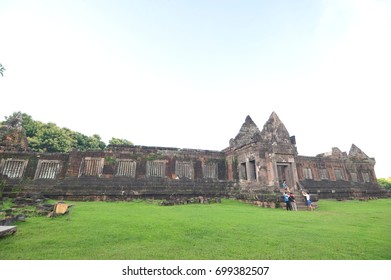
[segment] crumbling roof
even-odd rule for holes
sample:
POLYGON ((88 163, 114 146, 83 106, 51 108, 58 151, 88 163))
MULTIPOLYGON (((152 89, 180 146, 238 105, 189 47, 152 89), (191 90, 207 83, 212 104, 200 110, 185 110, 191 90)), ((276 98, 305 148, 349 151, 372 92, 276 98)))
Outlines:
POLYGON ((350 149, 349 154, 348 153, 349 158, 364 159, 369 159, 369 157, 359 148, 354 144, 353 143, 350 149))
POLYGON ((250 116, 247 116, 245 121, 241 127, 239 132, 235 138, 230 140, 230 147, 240 147, 256 142, 262 142, 268 144, 287 144, 291 145, 291 141, 290 136, 285 126, 281 121, 275 112, 272 112, 268 120, 265 124, 261 132, 253 121, 250 116))
POLYGON ((240 147, 260 140, 260 131, 249 115, 248 115, 245 120, 245 121, 240 129, 239 133, 237 134, 235 138, 230 140, 230 146, 240 147))
POLYGON ((268 120, 265 124, 261 133, 261 139, 263 142, 274 143, 283 143, 290 144, 291 142, 289 133, 286 128, 284 124, 281 121, 275 112, 274 113, 273 111, 268 120))
POLYGON ((339 148, 335 147, 333 147, 331 152, 322 153, 317 155, 319 157, 325 157, 342 158, 346 158, 362 160, 365 159, 370 159, 363 151, 354 144, 353 143, 348 154, 346 152, 342 152, 339 148))

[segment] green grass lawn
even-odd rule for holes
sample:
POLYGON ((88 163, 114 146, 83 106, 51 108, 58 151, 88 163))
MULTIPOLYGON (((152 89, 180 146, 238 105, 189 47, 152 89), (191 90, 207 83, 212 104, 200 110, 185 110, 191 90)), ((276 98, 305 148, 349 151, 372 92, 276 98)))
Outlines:
POLYGON ((318 202, 319 208, 313 212, 303 211, 294 212, 277 209, 262 208, 232 200, 223 200, 221 204, 213 204, 205 205, 197 204, 174 206, 162 206, 146 201, 124 202, 67 202, 74 205, 69 219, 68 215, 50 218, 44 216, 27 218, 27 222, 18 222, 17 233, 11 236, 0 238, 0 260, 173 260, 356 260, 391 260, 391 199, 382 200, 337 202, 333 200, 322 200, 318 202))

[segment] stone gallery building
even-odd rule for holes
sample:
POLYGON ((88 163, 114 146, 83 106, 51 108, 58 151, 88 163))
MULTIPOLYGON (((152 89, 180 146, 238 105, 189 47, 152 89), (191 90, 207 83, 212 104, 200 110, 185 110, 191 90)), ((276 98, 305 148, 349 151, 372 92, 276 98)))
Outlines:
POLYGON ((165 198, 175 196, 189 197, 201 196, 257 197, 267 194, 280 195, 282 182, 285 181, 293 192, 304 189, 322 198, 338 198, 384 196, 384 190, 378 185, 374 168, 375 159, 369 157, 353 144, 348 154, 334 147, 330 152, 311 157, 298 155, 295 138, 291 135, 274 111, 261 130, 257 126, 248 115, 237 136, 229 141, 229 147, 221 151, 138 146, 110 146, 102 151, 73 151, 69 153, 39 153, 24 151, 0 150, 0 174, 3 178, 2 186, 4 194, 23 193, 33 193, 53 198, 74 200, 83 199, 104 200, 142 198, 165 198))

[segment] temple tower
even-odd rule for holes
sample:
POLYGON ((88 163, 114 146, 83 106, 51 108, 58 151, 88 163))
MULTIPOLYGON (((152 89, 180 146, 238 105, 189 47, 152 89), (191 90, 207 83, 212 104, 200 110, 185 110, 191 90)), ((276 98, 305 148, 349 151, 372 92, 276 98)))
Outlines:
POLYGON ((230 146, 225 151, 227 155, 227 160, 235 170, 232 170, 231 174, 237 174, 237 178, 231 179, 238 179, 242 190, 250 190, 254 191, 269 190, 277 189, 284 180, 290 188, 295 189, 298 179, 295 158, 297 155, 297 151, 295 143, 295 138, 290 136, 287 130, 275 112, 273 112, 261 131, 248 115, 236 137, 230 140, 230 146))

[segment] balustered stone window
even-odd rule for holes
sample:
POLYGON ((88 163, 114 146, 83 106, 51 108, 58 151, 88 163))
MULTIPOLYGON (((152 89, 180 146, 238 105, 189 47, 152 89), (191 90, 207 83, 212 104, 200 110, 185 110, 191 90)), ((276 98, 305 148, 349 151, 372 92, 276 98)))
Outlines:
POLYGON ((319 169, 319 175, 321 180, 328 180, 329 178, 327 169, 323 168, 319 169))
POLYGON ((101 176, 103 172, 104 160, 104 158, 99 158, 87 157, 85 158, 84 158, 80 167, 79 173, 79 177, 82 176, 101 176))
POLYGON ((28 163, 28 160, 18 159, 14 159, 10 158, 8 159, 2 159, 0 165, 0 172, 1 174, 6 176, 11 179, 22 178, 23 174, 28 163))
POLYGON ((353 172, 350 172, 351 178, 353 182, 358 182, 358 180, 357 173, 353 172))
POLYGON ((203 170, 203 176, 204 178, 217 179, 218 177, 218 167, 217 163, 211 162, 212 163, 207 163, 202 166, 203 170))
POLYGON ((38 163, 37 168, 34 179, 56 179, 58 175, 61 171, 62 166, 62 162, 59 160, 39 160, 38 163))
POLYGON ((343 173, 342 169, 334 169, 334 173, 336 178, 336 180, 343 180, 345 179, 343 173))
POLYGON ((367 172, 362 172, 362 176, 363 180, 364 183, 368 183, 371 182, 370 179, 369 173, 367 172))
POLYGON ((146 172, 146 176, 149 177, 160 177, 164 178, 165 176, 166 163, 165 161, 161 161, 157 160, 155 161, 147 161, 146 172))
POLYGON ((115 176, 130 177, 135 178, 136 174, 136 161, 129 159, 117 159, 115 170, 115 176))
POLYGON ((312 172, 311 168, 303 168, 303 173, 304 179, 313 179, 312 172))
POLYGON ((188 161, 176 161, 175 166, 175 173, 179 178, 183 178, 183 177, 191 179, 193 178, 194 170, 192 162, 188 161))

